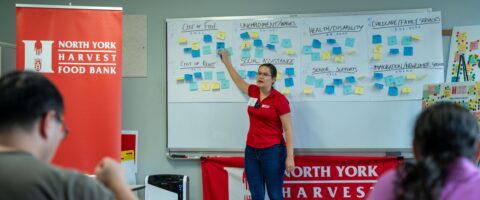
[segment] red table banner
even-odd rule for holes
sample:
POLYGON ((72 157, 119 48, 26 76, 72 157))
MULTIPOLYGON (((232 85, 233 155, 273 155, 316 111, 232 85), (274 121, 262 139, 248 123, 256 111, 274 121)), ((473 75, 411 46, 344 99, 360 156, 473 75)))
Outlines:
MULTIPOLYGON (((361 157, 339 156, 295 156, 296 168, 290 173, 285 173, 284 180, 283 193, 286 200, 301 199, 365 199, 381 175, 388 170, 398 166, 403 160, 396 157, 361 157)), ((251 198, 243 166, 244 157, 207 157, 201 161, 202 171, 203 199, 208 200, 251 200, 251 198)))
POLYGON ((45 74, 58 87, 64 98, 65 106, 65 121, 68 126, 70 133, 59 148, 52 162, 58 165, 70 168, 75 168, 88 173, 92 173, 96 164, 106 155, 120 160, 121 104, 122 41, 122 8, 30 5, 17 5, 16 14, 16 21, 17 33, 16 37, 17 53, 17 71, 30 70, 45 74))

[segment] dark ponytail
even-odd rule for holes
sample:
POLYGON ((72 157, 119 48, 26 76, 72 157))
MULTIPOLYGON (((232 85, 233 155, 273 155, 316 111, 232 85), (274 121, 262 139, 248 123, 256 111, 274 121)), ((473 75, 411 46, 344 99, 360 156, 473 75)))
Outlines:
POLYGON ((473 158, 476 151, 477 139, 479 130, 476 118, 466 109, 458 105, 451 103, 439 103, 426 109, 417 119, 414 131, 415 151, 418 160, 417 163, 409 162, 405 162, 397 171, 397 178, 395 194, 397 200, 411 200, 415 199, 430 200, 435 200, 439 199, 442 190, 451 165, 455 161, 460 157, 473 158))

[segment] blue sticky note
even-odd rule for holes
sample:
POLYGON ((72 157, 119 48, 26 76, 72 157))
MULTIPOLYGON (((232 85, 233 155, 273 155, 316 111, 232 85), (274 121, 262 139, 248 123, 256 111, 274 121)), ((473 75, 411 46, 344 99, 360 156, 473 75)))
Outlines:
POLYGON ((223 71, 218 72, 216 73, 217 79, 218 80, 225 80, 225 72, 223 71))
POLYGON ((310 46, 303 46, 303 53, 306 54, 311 54, 312 52, 312 47, 310 46))
POLYGON ((398 96, 398 88, 396 87, 389 87, 388 92, 388 96, 398 96))
POLYGON ((202 77, 202 72, 194 72, 194 77, 197 78, 201 79, 202 77))
POLYGON ((313 86, 315 83, 315 77, 311 75, 307 75, 305 80, 305 84, 308 85, 309 85, 313 86))
POLYGON ((289 76, 294 76, 295 72, 294 73, 294 68, 286 68, 285 70, 285 74, 289 76))
POLYGON ((327 44, 332 45, 336 44, 336 40, 334 39, 327 39, 327 44))
POLYGON ((204 55, 208 55, 212 53, 210 45, 207 45, 202 47, 203 53, 204 55))
POLYGON ((397 43, 397 37, 395 36, 390 36, 386 39, 388 40, 388 45, 390 46, 398 44, 397 43))
POLYGON ((335 55, 341 55, 342 54, 342 50, 341 47, 333 47, 332 50, 332 54, 335 55))
POLYGON ((316 79, 315 82, 315 88, 320 88, 324 86, 324 84, 323 79, 316 79))
POLYGON ((198 89, 198 83, 196 82, 191 82, 189 85, 189 90, 192 91, 197 91, 198 89))
POLYGON ((413 47, 404 47, 404 56, 413 56, 413 47))
POLYGON ((258 58, 263 58, 263 51, 264 53, 263 48, 256 48, 255 51, 255 57, 258 58))
POLYGON ((204 80, 212 80, 212 72, 211 71, 208 71, 204 72, 204 80))
POLYGON ((287 48, 291 48, 292 46, 291 40, 289 39, 283 39, 282 42, 282 47, 287 48))
POLYGON ((412 41, 411 36, 403 36, 402 39, 402 45, 406 46, 411 45, 412 41))
POLYGON ((190 54, 192 50, 191 48, 184 48, 184 53, 186 54, 190 54))
POLYGON ((184 74, 184 80, 187 81, 192 81, 193 80, 193 76, 190 74, 184 74))
POLYGON ((384 85, 380 83, 376 83, 374 84, 375 88, 382 90, 384 86, 384 85))
POLYGON ((263 43, 261 39, 255 39, 253 43, 255 47, 262 47, 263 45, 263 43))
POLYGON ((330 95, 334 94, 335 90, 335 87, 332 85, 327 85, 325 89, 325 93, 330 95))
POLYGON ((345 46, 350 47, 354 47, 355 43, 355 39, 353 38, 346 38, 345 41, 345 46))
POLYGON ((355 77, 353 76, 348 76, 347 78, 346 76, 346 81, 350 83, 355 83, 356 81, 355 77))
POLYGON ((382 36, 380 35, 373 35, 372 38, 372 44, 381 44, 382 42, 382 36))
POLYGON ((247 74, 248 78, 252 79, 256 78, 257 72, 255 71, 248 71, 247 74))
POLYGON ((392 75, 388 75, 390 76, 387 76, 383 79, 385 79, 385 84, 388 86, 394 86, 394 77, 392 75))
POLYGON ((200 57, 200 50, 192 50, 192 57, 200 57))
POLYGON ((313 52, 312 54, 311 52, 311 57, 312 61, 320 61, 321 59, 320 53, 318 52, 313 52))
POLYGON ((203 36, 203 40, 205 43, 209 43, 212 42, 212 36, 208 34, 207 34, 203 36))
POLYGON ((217 41, 216 46, 217 51, 220 50, 225 49, 225 43, 223 42, 218 42, 217 41))
POLYGON ((333 84, 336 85, 342 85, 343 81, 342 79, 333 79, 333 84))
POLYGON ((398 55, 399 53, 399 49, 397 48, 393 48, 389 50, 390 55, 398 55))
POLYGON ((348 95, 353 94, 353 89, 352 85, 344 85, 343 89, 343 93, 344 95, 348 95))
POLYGON ((244 70, 238 70, 238 73, 241 78, 244 79, 246 78, 246 71, 244 70))
POLYGON ((285 81, 285 87, 293 87, 294 85, 294 83, 293 78, 285 78, 284 83, 285 81))
POLYGON ((405 81, 405 80, 404 76, 397 76, 396 78, 395 76, 394 84, 395 82, 395 86, 400 86, 404 85, 405 81))
POLYGON ((230 81, 228 80, 221 80, 221 89, 228 89, 230 86, 230 81))
POLYGON ((242 58, 249 58, 252 56, 250 54, 250 50, 248 49, 243 49, 242 52, 242 58))
POLYGON ((313 49, 314 48, 318 48, 316 49, 321 48, 321 42, 319 40, 315 39, 313 39, 312 44, 313 49))
POLYGON ((233 55, 233 51, 232 47, 230 47, 226 48, 226 49, 228 53, 228 55, 231 55, 229 56, 233 55))
POLYGON ((375 72, 374 75, 374 79, 375 79, 379 80, 383 78, 383 73, 377 72, 375 72))
POLYGON ((271 34, 273 35, 269 35, 269 43, 278 43, 279 42, 279 38, 278 35, 275 35, 271 34))
POLYGON ((275 50, 275 46, 276 45, 268 44, 266 45, 267 49, 271 50, 275 50))
POLYGON ((245 33, 241 33, 240 36, 242 39, 246 40, 250 39, 250 36, 248 32, 243 32, 245 33))

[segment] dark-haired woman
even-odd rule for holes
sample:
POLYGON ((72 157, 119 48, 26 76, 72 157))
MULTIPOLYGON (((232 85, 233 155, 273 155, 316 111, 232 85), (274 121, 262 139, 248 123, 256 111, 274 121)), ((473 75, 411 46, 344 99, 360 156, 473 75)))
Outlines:
POLYGON ((439 199, 444 200, 467 200, 480 199, 480 172, 473 163, 478 156, 479 134, 479 128, 476 118, 467 110, 455 104, 449 103, 440 103, 430 107, 423 111, 417 119, 414 131, 413 148, 416 164, 406 163, 398 168, 397 170, 388 172, 380 178, 374 189, 369 196, 369 199, 376 200, 390 199, 403 200, 435 200, 439 199))
POLYGON ((259 66, 257 74, 256 83, 249 85, 246 81, 241 78, 232 65, 226 51, 220 51, 222 61, 226 67, 233 81, 241 91, 247 93, 250 98, 248 102, 248 111, 250 122, 245 151, 245 170, 248 183, 251 194, 252 200, 257 200, 264 199, 266 186, 269 198, 272 200, 278 200, 283 199, 283 193, 282 191, 284 170, 291 171, 294 167, 293 141, 290 109, 289 103, 286 97, 273 88, 277 73, 275 66, 271 64, 263 64, 259 66), (286 140, 282 136, 284 131, 286 140))

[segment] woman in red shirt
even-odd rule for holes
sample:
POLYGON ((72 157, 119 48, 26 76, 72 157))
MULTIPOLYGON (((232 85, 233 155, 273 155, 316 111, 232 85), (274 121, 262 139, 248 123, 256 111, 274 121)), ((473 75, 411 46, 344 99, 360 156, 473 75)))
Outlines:
POLYGON ((250 98, 248 102, 248 111, 250 123, 245 151, 245 171, 250 191, 252 196, 252 200, 264 199, 266 185, 269 198, 272 200, 283 199, 283 177, 285 169, 289 172, 293 170, 294 166, 293 143, 293 138, 290 109, 288 101, 285 96, 272 87, 276 79, 277 71, 274 65, 267 63, 259 66, 256 79, 256 84, 249 85, 246 81, 241 78, 232 65, 226 51, 219 51, 220 55, 233 81, 241 91, 247 93, 250 98), (284 131, 286 140, 282 136, 284 131))

